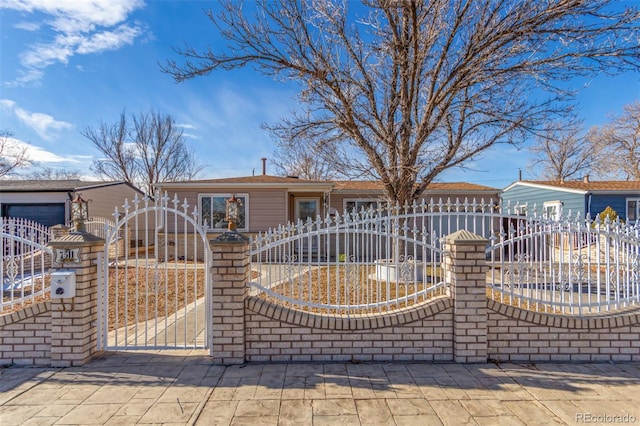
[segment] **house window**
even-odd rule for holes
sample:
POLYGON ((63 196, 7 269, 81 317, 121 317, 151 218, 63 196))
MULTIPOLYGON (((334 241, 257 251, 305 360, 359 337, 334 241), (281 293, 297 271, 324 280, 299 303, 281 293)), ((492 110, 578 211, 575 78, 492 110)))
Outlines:
POLYGON ((549 202, 544 202, 543 206, 544 210, 544 215, 548 218, 554 220, 561 220, 562 208, 563 203, 560 201, 551 201, 549 202))
POLYGON ((527 216, 528 210, 528 206, 525 204, 521 205, 516 205, 513 210, 515 215, 526 216, 527 216))
POLYGON ((635 198, 633 199, 627 199, 626 219, 628 223, 629 222, 635 223, 640 216, 640 198, 635 198))
POLYGON ((203 194, 199 196, 199 201, 201 216, 201 224, 207 223, 211 231, 223 231, 227 230, 228 226, 226 211, 226 201, 234 195, 239 201, 239 218, 235 228, 239 231, 248 231, 248 194, 203 194))
POLYGON ((295 221, 300 220, 305 223, 309 218, 311 221, 315 221, 320 211, 320 202, 319 198, 296 198, 295 211, 295 221))
POLYGON ((345 213, 358 213, 363 210, 366 211, 370 210, 377 211, 378 208, 386 209, 387 205, 386 202, 368 199, 346 199, 344 202, 344 209, 345 213))

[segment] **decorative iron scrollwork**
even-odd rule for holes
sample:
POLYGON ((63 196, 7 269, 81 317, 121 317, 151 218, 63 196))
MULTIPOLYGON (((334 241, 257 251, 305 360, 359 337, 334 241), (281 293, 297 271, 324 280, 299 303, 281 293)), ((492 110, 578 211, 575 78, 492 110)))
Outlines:
POLYGON ((399 282, 410 282, 414 280, 414 268, 415 264, 414 259, 412 255, 407 255, 405 256, 403 255, 399 257, 400 264, 399 262, 399 276, 397 277, 399 282))
POLYGON ((6 284, 13 285, 16 281, 20 269, 19 264, 22 256, 5 256, 4 261, 4 269, 6 276, 4 280, 6 284))

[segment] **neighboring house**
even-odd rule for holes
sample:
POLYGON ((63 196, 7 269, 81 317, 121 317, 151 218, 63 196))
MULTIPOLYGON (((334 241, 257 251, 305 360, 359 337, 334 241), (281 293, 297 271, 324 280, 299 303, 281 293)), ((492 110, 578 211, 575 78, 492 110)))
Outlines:
POLYGON ((588 215, 592 220, 607 207, 612 207, 618 214, 620 218, 628 222, 635 223, 640 214, 640 181, 591 181, 586 176, 582 181, 517 181, 510 185, 502 191, 502 200, 505 205, 510 204, 512 212, 527 215, 545 215, 555 219, 560 218, 561 213, 565 217, 570 213, 573 218, 578 217, 583 218, 588 215))
MULTIPOLYGON (((489 205, 492 201, 499 202, 499 189, 476 184, 463 182, 431 182, 416 203, 420 204, 423 200, 427 203, 433 202, 435 206, 453 204, 462 204, 466 202, 471 205, 474 201, 479 204, 483 202, 489 205)), ((378 181, 336 181, 331 194, 330 205, 333 211, 344 212, 358 211, 363 208, 378 207, 378 203, 385 202, 384 185, 378 181)))
MULTIPOLYGON (((384 190, 381 182, 371 181, 312 181, 289 177, 280 177, 263 174, 254 176, 177 182, 167 182, 158 184, 159 191, 167 192, 171 198, 176 194, 180 200, 186 199, 191 206, 196 206, 201 215, 201 221, 206 221, 212 232, 221 232, 227 229, 226 214, 226 200, 235 195, 242 203, 239 222, 236 227, 239 232, 250 233, 263 232, 298 220, 315 219, 318 215, 323 218, 328 214, 333 214, 373 207, 385 202, 384 190)), ((498 201, 499 189, 468 183, 431 183, 422 196, 428 203, 432 199, 437 203, 441 200, 446 204, 448 200, 455 202, 457 198, 462 203, 466 200, 471 204, 474 199, 479 203, 483 199, 487 204, 491 200, 498 201)))
POLYGON ((52 226, 60 224, 68 224, 70 219, 70 202, 78 192, 82 198, 89 201, 89 217, 101 217, 114 220, 113 214, 117 206, 120 211, 125 199, 132 200, 137 193, 141 197, 143 193, 126 182, 107 182, 72 180, 0 180, 0 213, 2 217, 15 217, 29 219, 46 226, 52 226))

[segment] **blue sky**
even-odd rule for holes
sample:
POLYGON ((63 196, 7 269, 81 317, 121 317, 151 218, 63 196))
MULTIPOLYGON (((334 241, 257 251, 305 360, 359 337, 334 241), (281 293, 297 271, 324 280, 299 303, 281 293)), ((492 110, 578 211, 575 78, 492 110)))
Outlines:
MULTIPOLYGON (((0 129, 11 131, 17 141, 29 143, 31 156, 42 166, 79 170, 89 178, 91 162, 99 153, 80 133, 83 128, 116 121, 123 110, 134 113, 152 110, 171 115, 184 130, 187 142, 204 166, 202 178, 245 176, 261 172, 261 157, 272 158, 275 145, 268 134, 259 127, 263 123, 276 121, 295 108, 295 86, 278 83, 248 68, 229 72, 222 71, 178 84, 160 70, 159 64, 176 57, 172 48, 186 43, 197 48, 221 43, 215 28, 203 13, 204 9, 215 7, 217 3, 208 1, 174 1, 110 0, 102 1, 0 0, 0 129)), ((621 113, 623 106, 640 99, 640 73, 630 73, 616 77, 603 77, 578 82, 580 116, 588 127, 605 123, 610 115, 621 113)), ((526 150, 501 145, 469 163, 466 170, 452 170, 439 177, 440 181, 466 181, 501 188, 516 180, 520 168, 525 178, 534 178, 527 169, 528 154, 526 150)), ((268 172, 275 173, 275 167, 268 167, 268 172)))

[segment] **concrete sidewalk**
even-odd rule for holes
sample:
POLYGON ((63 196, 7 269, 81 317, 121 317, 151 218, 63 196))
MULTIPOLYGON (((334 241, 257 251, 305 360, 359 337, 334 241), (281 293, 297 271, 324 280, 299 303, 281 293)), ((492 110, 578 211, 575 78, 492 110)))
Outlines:
POLYGON ((0 368, 0 425, 101 424, 291 425, 454 425, 469 424, 492 425, 519 425, 640 423, 640 364, 474 364, 470 365, 399 363, 260 364, 228 367, 214 366, 204 351, 158 351, 150 352, 110 353, 80 368, 0 368))

